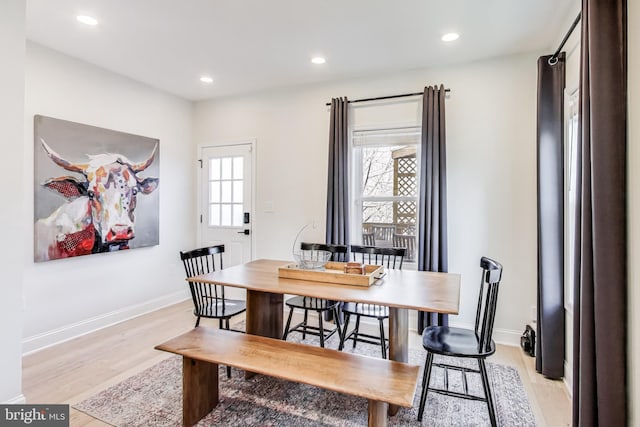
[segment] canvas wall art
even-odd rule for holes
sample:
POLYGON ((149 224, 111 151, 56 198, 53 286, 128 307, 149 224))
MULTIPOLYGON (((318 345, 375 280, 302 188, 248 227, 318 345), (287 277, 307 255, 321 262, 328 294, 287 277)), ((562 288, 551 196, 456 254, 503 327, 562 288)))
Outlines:
POLYGON ((35 223, 34 246, 34 258, 36 262, 157 245, 159 240, 159 140, 38 115, 34 119, 34 160, 35 194, 34 219, 35 223))

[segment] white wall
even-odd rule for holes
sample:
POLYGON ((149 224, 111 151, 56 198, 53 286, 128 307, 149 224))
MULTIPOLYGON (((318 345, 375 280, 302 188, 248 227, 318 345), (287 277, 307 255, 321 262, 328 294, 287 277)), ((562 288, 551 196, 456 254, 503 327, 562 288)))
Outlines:
POLYGON ((159 189, 160 211, 160 244, 153 247, 38 263, 33 263, 33 200, 29 197, 27 210, 21 219, 22 240, 28 243, 24 251, 24 295, 26 306, 24 326, 24 348, 26 352, 187 297, 183 270, 178 255, 179 250, 191 247, 195 241, 193 174, 196 154, 192 144, 192 104, 186 101, 35 44, 28 43, 25 82, 24 144, 26 153, 25 167, 28 178, 22 188, 23 194, 33 194, 33 116, 38 114, 160 139, 160 182, 159 189))
POLYGON ((628 70, 629 120, 628 131, 628 184, 629 188, 628 213, 628 232, 629 246, 628 263, 629 269, 628 292, 628 342, 629 370, 628 381, 630 412, 630 426, 640 426, 640 314, 638 309, 640 302, 640 153, 640 42, 640 3, 636 1, 628 1, 628 70))
MULTIPOLYGON (((536 298, 536 183, 535 179, 536 55, 531 54, 491 60, 459 66, 421 70, 380 77, 293 88, 197 103, 195 112, 194 139, 197 144, 217 143, 251 137, 257 138, 257 174, 255 236, 257 257, 290 257, 291 245, 299 228, 311 221, 317 221, 320 227, 304 235, 306 239, 324 240, 329 110, 325 103, 338 96, 347 96, 352 99, 420 91, 425 85, 444 83, 451 91, 446 107, 448 159, 449 271, 462 273, 461 317, 453 322, 472 323, 477 301, 480 256, 487 255, 501 261, 505 267, 496 322, 496 339, 516 341, 528 321, 536 298), (274 213, 265 212, 265 202, 274 202, 274 213)), ((415 99, 352 106, 352 126, 419 122, 420 107, 415 99)))
POLYGON ((25 194, 20 184, 25 176, 25 151, 21 142, 24 136, 23 121, 24 94, 25 32, 25 3, 21 0, 5 0, 0 3, 0 52, 2 52, 2 65, 0 69, 0 143, 4 161, 0 173, 0 182, 2 182, 3 203, 0 212, 0 224, 2 224, 2 236, 0 248, 0 335, 2 342, 0 353, 0 403, 8 402, 15 403, 22 401, 21 382, 21 345, 23 310, 22 297, 22 250, 24 243, 23 229, 19 226, 23 216, 25 201, 25 194))

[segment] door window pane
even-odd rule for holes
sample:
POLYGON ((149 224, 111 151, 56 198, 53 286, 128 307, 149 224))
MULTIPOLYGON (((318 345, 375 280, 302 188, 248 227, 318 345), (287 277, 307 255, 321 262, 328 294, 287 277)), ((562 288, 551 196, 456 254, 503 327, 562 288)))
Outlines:
POLYGON ((210 200, 208 200, 212 203, 220 203, 221 199, 220 192, 220 183, 219 181, 215 181, 210 183, 210 200))
POLYGON ((232 177, 232 158, 222 158, 221 173, 221 179, 226 180, 231 179, 232 177))
POLYGON ((231 189, 232 191, 231 182, 229 181, 222 181, 221 184, 221 201, 224 203, 228 203, 232 201, 232 196, 231 189))
POLYGON ((225 226, 231 226, 232 224, 231 219, 231 205, 229 204, 225 204, 221 205, 221 218, 220 225, 225 226))
POLYGON ((238 180, 242 180, 243 178, 243 157, 235 157, 233 160, 233 179, 238 180))
POLYGON ((243 181, 234 181, 233 184, 233 201, 237 203, 239 202, 243 202, 243 181))
POLYGON ((210 164, 209 168, 210 172, 210 176, 209 179, 212 180, 216 180, 220 179, 220 159, 218 158, 214 158, 210 159, 210 164))

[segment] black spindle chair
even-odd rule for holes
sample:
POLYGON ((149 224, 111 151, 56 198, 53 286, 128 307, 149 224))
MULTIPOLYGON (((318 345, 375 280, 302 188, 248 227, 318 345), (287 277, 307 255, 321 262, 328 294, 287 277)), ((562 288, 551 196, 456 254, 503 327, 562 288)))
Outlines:
MULTIPOLYGON (((382 358, 387 358, 387 354, 388 340, 385 336, 384 325, 384 320, 389 318, 389 307, 373 304, 347 302, 342 305, 342 312, 345 317, 342 339, 338 350, 342 350, 346 341, 350 339, 353 340, 353 348, 355 348, 357 342, 362 342, 381 346, 382 358), (380 332, 378 336, 360 332, 360 325, 361 317, 374 318, 378 320, 380 332), (347 328, 352 315, 357 317, 354 330, 347 334, 347 328)), ((351 245, 351 252, 353 256, 353 261, 360 262, 366 264, 382 265, 389 269, 402 269, 404 259, 406 251, 406 248, 382 247, 351 245)))
MULTIPOLYGON (((219 329, 230 329, 229 322, 230 318, 246 311, 246 301, 225 298, 224 286, 200 282, 188 282, 194 306, 194 314, 197 318, 195 327, 199 326, 201 317, 219 319, 219 329)), ((222 255, 225 249, 224 245, 205 247, 179 253, 184 266, 187 278, 209 273, 223 268, 223 262, 222 255)), ((230 368, 227 366, 227 376, 230 377, 230 368)))
MULTIPOLYGON (((320 298, 301 296, 296 296, 287 300, 286 304, 290 311, 283 335, 283 340, 287 339, 290 332, 300 332, 305 340, 307 334, 318 336, 320 340, 320 346, 324 347, 325 341, 337 332, 340 338, 342 335, 339 312, 340 302, 332 301, 320 298), (326 313, 332 313, 336 326, 325 334, 323 318, 326 313), (303 321, 292 327, 290 326, 294 309, 300 309, 304 311, 303 321), (318 326, 310 325, 308 321, 308 315, 310 311, 315 311, 318 316, 318 326)), ((331 252, 331 261, 342 262, 347 261, 347 246, 343 245, 329 245, 317 243, 309 243, 301 242, 301 250, 325 250, 331 252)))
POLYGON ((501 264, 486 257, 481 257, 480 264, 482 274, 474 330, 444 326, 429 326, 422 332, 423 346, 427 352, 422 384, 422 391, 418 416, 418 420, 422 421, 427 394, 431 391, 449 396, 473 400, 483 401, 487 403, 491 425, 496 426, 495 412, 485 363, 485 359, 494 353, 496 348, 492 336, 499 286, 503 269, 501 264), (463 358, 473 358, 478 360, 479 369, 456 366, 445 363, 434 363, 434 354, 463 358), (466 374, 469 372, 480 374, 484 391, 484 397, 468 394, 466 374), (462 377, 463 393, 448 390, 448 370, 456 370, 461 372, 462 377), (444 389, 428 387, 433 365, 444 369, 444 389))

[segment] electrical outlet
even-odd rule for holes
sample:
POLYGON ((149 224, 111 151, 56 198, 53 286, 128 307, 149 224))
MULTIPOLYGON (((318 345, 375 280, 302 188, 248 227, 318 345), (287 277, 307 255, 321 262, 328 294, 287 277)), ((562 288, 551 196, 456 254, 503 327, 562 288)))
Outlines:
POLYGON ((534 323, 537 319, 537 308, 534 304, 532 307, 531 305, 530 314, 531 319, 534 323))
POLYGON ((314 221, 312 221, 312 228, 315 229, 317 228, 317 223, 314 219, 314 221))

